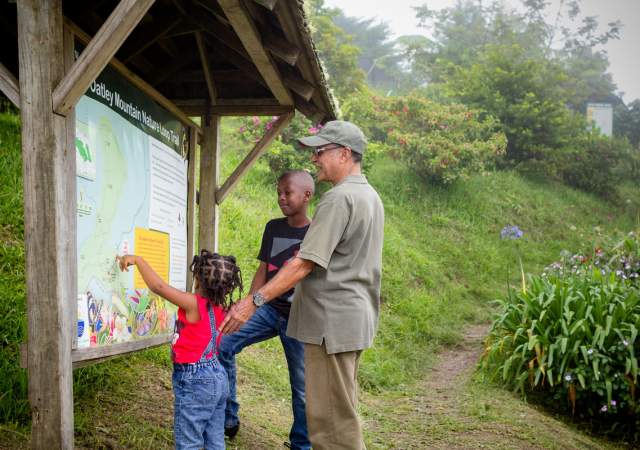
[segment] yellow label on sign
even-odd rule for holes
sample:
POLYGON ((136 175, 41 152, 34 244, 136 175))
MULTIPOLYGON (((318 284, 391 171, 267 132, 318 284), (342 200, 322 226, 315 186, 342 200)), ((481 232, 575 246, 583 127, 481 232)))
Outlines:
MULTIPOLYGON (((165 282, 169 283, 169 234, 150 230, 143 228, 135 228, 134 249, 135 254, 144 258, 153 269, 165 282)), ((134 288, 148 288, 136 267, 134 271, 134 288)))

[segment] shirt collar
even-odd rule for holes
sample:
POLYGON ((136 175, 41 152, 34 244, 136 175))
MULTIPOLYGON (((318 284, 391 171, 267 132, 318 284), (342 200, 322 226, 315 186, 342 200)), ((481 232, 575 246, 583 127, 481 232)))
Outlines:
POLYGON ((347 176, 334 186, 338 186, 340 185, 349 183, 358 184, 367 184, 367 180, 365 176, 362 174, 356 174, 352 175, 347 176))

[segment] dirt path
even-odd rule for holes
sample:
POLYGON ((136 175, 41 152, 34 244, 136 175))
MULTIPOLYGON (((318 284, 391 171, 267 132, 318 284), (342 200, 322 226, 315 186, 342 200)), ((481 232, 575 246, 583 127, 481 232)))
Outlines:
POLYGON ((512 393, 474 378, 475 369, 483 350, 482 343, 489 330, 489 325, 474 325, 467 328, 460 343, 443 351, 434 367, 427 372, 425 377, 409 390, 378 396, 368 394, 362 395, 362 410, 370 449, 483 449, 589 449, 616 448, 605 443, 596 441, 530 405, 523 402, 512 393))

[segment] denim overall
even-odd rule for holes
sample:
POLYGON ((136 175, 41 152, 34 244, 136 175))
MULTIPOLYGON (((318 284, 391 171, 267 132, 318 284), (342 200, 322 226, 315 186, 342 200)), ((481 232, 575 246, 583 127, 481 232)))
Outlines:
POLYGON ((207 304, 211 331, 211 339, 201 356, 199 361, 195 363, 174 363, 173 381, 174 399, 174 431, 176 450, 221 450, 225 449, 224 432, 225 407, 229 389, 226 372, 218 360, 216 353, 216 341, 217 333, 213 308, 207 304), (207 359, 210 354, 211 358, 207 359))

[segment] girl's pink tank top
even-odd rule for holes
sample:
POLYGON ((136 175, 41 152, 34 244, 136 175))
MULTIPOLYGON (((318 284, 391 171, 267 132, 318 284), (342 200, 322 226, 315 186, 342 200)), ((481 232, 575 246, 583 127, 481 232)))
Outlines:
MULTIPOLYGON (((173 340, 172 351, 173 362, 178 363, 196 363, 200 360, 209 343, 212 338, 211 327, 208 310, 208 300, 196 294, 200 316, 200 320, 195 323, 189 323, 186 318, 186 311, 180 307, 178 310, 178 316, 176 322, 175 332, 173 340)), ((214 328, 219 327, 223 320, 225 314, 223 309, 220 306, 212 305, 215 318, 215 323, 214 328)), ((222 335, 216 332, 216 340, 215 351, 219 346, 220 340, 222 335)), ((205 355, 206 359, 211 359, 215 356, 213 352, 209 355, 205 355)))

